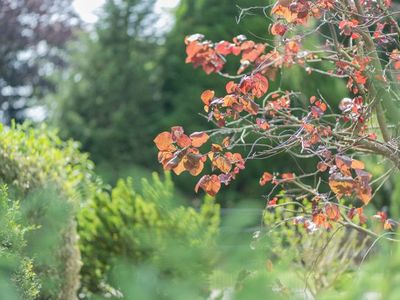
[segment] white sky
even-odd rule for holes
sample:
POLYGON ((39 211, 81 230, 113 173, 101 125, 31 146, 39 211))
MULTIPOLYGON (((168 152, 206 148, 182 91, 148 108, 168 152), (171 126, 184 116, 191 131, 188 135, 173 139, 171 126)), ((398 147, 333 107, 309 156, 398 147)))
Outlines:
MULTIPOLYGON (((75 9, 82 19, 84 21, 88 23, 94 23, 97 19, 96 12, 105 2, 105 0, 74 0, 73 5, 75 9)), ((155 9, 158 14, 164 12, 165 17, 161 17, 159 21, 160 25, 163 26, 165 22, 168 22, 168 15, 166 12, 170 9, 176 6, 179 2, 179 0, 157 0, 155 9)))

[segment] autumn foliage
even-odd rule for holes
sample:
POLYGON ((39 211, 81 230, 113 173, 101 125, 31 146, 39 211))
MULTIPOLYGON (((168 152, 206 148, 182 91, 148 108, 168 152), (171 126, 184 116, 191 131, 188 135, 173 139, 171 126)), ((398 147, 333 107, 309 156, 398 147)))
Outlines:
MULTIPOLYGON (((267 207, 284 206, 286 200, 311 203, 310 210, 300 209, 295 222, 309 229, 316 228, 330 229, 334 222, 360 230, 368 218, 362 208, 373 200, 374 193, 372 176, 361 158, 366 155, 375 155, 390 162, 392 172, 400 167, 397 136, 400 117, 398 113, 400 56, 399 43, 400 29, 391 12, 391 0, 379 1, 362 0, 348 1, 320 0, 278 0, 268 9, 274 21, 268 30, 274 37, 274 44, 249 40, 243 35, 235 37, 230 41, 211 42, 199 33, 185 38, 187 58, 186 62, 202 68, 206 74, 216 73, 227 78, 224 94, 218 95, 212 90, 206 90, 200 95, 207 121, 215 124, 216 129, 186 135, 182 127, 176 126, 158 135, 154 141, 159 151, 158 159, 166 170, 172 170, 177 174, 187 171, 194 176, 200 175, 209 163, 211 172, 201 176, 195 188, 196 192, 200 189, 213 196, 217 194, 223 184, 228 186, 252 160, 265 159, 284 151, 300 158, 313 157, 318 159, 314 172, 301 174, 282 173, 277 170, 266 170, 259 178, 260 185, 268 188, 267 207), (298 92, 290 90, 270 90, 271 83, 279 77, 281 71, 296 65, 304 69, 304 83, 308 74, 317 73, 329 78, 339 78, 346 82, 349 97, 341 99, 330 99, 316 91, 304 105, 298 92), (223 68, 232 56, 240 59, 236 74, 227 74, 223 68), (320 35, 320 44, 307 48, 304 42, 310 34, 320 35), (307 184, 309 179, 314 179, 315 186, 307 184), (335 103, 341 102, 338 107, 331 106, 335 103), (320 62, 325 62, 323 69, 320 62)), ((382 221, 385 230, 393 230, 397 223, 387 217, 386 213, 378 212, 371 220, 382 221)))

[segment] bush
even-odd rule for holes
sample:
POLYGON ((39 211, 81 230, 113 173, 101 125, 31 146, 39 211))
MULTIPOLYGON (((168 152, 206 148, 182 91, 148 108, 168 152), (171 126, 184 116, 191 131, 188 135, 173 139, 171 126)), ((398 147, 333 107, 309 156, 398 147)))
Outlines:
POLYGON ((172 183, 168 173, 164 182, 157 175, 153 174, 153 181, 142 180, 142 187, 139 193, 132 188, 132 180, 120 180, 110 194, 104 192, 98 194, 81 212, 78 219, 81 251, 84 264, 82 270, 82 278, 84 290, 96 293, 110 292, 114 289, 110 287, 109 274, 119 262, 126 261, 137 266, 149 263, 165 276, 176 278, 182 278, 190 272, 194 273, 209 270, 213 262, 209 255, 212 251, 213 239, 217 234, 219 223, 219 206, 208 197, 197 212, 194 208, 183 207, 177 204, 172 183), (195 254, 188 257, 188 253, 195 254))
POLYGON ((29 228, 21 225, 19 205, 17 201, 11 201, 8 197, 7 187, 4 185, 0 187, 0 221, 1 223, 0 230, 0 287, 2 298, 10 300, 18 299, 31 300, 36 299, 39 293, 40 284, 36 275, 32 268, 32 259, 24 255, 24 249, 26 245, 25 234, 29 228))
MULTIPOLYGON (((59 231, 54 234, 63 238, 59 240, 54 240, 55 244, 50 245, 51 260, 58 262, 57 267, 50 265, 35 265, 34 270, 38 273, 41 283, 52 282, 52 286, 47 288, 44 284, 40 294, 41 299, 76 299, 76 293, 79 287, 80 255, 77 243, 76 225, 73 216, 74 212, 85 198, 90 197, 90 193, 94 192, 101 186, 94 180, 93 165, 88 159, 87 155, 80 153, 78 149, 78 144, 72 141, 64 142, 59 139, 56 132, 49 130, 44 126, 34 129, 25 124, 9 128, 0 127, 0 163, 2 167, 0 171, 0 182, 8 185, 12 194, 19 199, 25 199, 20 203, 24 205, 29 204, 30 224, 40 226, 42 222, 47 222, 51 216, 42 214, 51 214, 55 211, 49 208, 43 212, 43 205, 57 199, 65 199, 69 210, 71 210, 70 214, 64 213, 64 222, 59 221, 59 231), (48 186, 52 187, 52 192, 35 193, 32 197, 32 191, 48 186)), ((36 232, 33 232, 30 240, 34 241, 36 232)))

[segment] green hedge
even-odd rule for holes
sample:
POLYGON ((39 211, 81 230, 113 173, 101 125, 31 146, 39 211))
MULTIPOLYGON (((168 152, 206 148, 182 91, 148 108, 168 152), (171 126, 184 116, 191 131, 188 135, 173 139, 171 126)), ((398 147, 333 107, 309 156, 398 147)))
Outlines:
POLYGON ((31 228, 21 225, 21 216, 19 202, 9 200, 6 184, 0 187, 0 275, 0 291, 2 299, 13 300, 21 299, 28 300, 36 299, 39 295, 40 283, 33 269, 32 259, 26 256, 24 252, 26 246, 25 233, 31 228))
MULTIPOLYGON (((64 218, 59 221, 59 231, 53 234, 62 238, 49 245, 49 265, 44 260, 33 265, 42 286, 39 299, 53 299, 72 300, 77 299, 77 292, 79 285, 79 275, 81 264, 74 215, 84 201, 101 188, 101 184, 97 183, 93 172, 94 164, 88 160, 87 155, 79 152, 78 144, 72 141, 64 142, 59 139, 56 131, 50 130, 44 126, 35 129, 25 124, 9 128, 0 126, 0 183, 8 184, 12 198, 21 199, 21 206, 28 206, 30 225, 40 226, 51 223, 51 215, 56 209, 48 209, 49 205, 43 203, 58 205, 56 200, 64 200, 60 207, 64 210, 64 218), (51 192, 38 192, 38 190, 51 187, 51 192), (47 281, 53 284, 47 285, 47 281)), ((37 240, 37 235, 42 235, 44 230, 36 230, 28 233, 27 238, 31 241, 37 240)), ((41 255, 36 251, 32 256, 41 255)))
POLYGON ((89 292, 101 294, 106 292, 117 293, 118 286, 111 286, 109 274, 119 262, 124 261, 137 266, 149 263, 161 273, 171 278, 183 278, 189 272, 193 273, 206 271, 213 263, 210 253, 219 225, 219 205, 215 204, 211 198, 206 198, 198 210, 181 206, 177 202, 170 177, 167 173, 164 182, 154 173, 151 182, 143 179, 140 191, 135 191, 132 187, 132 179, 120 180, 110 194, 105 192, 98 194, 79 214, 79 222, 80 247, 84 264, 82 270, 82 280, 85 292, 89 292), (185 253, 196 254, 185 258, 185 253))

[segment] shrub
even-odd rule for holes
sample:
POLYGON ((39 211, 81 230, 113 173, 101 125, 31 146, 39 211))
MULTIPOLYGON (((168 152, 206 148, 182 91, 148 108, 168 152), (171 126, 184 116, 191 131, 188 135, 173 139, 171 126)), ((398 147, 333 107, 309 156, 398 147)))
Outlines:
MULTIPOLYGON (((78 208, 80 204, 90 193, 95 192, 100 185, 96 183, 92 172, 93 164, 88 160, 87 155, 80 153, 78 149, 78 144, 72 141, 64 142, 59 139, 56 132, 49 130, 44 126, 34 129, 26 125, 18 125, 10 128, 0 127, 0 163, 2 167, 0 171, 0 182, 9 185, 10 191, 19 199, 23 199, 22 206, 35 199, 35 205, 29 207, 31 216, 36 216, 36 211, 40 219, 30 218, 32 224, 41 226, 41 221, 48 220, 49 216, 40 216, 40 211, 43 207, 37 198, 48 196, 47 201, 51 201, 51 196, 56 199, 65 198, 71 212, 61 225, 56 235, 63 238, 52 245, 50 253, 55 260, 59 262, 58 267, 48 265, 34 266, 42 283, 50 280, 55 284, 48 290, 45 285, 41 292, 41 299, 76 299, 76 293, 79 285, 80 255, 77 243, 76 225, 73 216, 74 210, 78 208), (53 191, 50 195, 46 192, 37 194, 33 197, 29 196, 33 190, 51 186, 53 191)), ((31 240, 35 240, 34 232, 31 240)), ((51 209, 46 213, 52 213, 51 209)))
POLYGON ((0 220, 1 224, 0 229, 0 275, 1 295, 9 300, 19 299, 20 295, 25 300, 31 300, 36 299, 39 293, 40 284, 37 277, 32 267, 32 259, 24 255, 24 249, 26 245, 25 234, 29 228, 21 225, 19 203, 9 199, 6 185, 0 186, 0 220))
POLYGON ((84 290, 97 293, 111 291, 107 274, 122 260, 135 265, 141 265, 149 263, 159 270, 161 274, 177 278, 185 276, 189 272, 201 272, 208 269, 207 266, 211 266, 213 262, 208 255, 212 250, 213 239, 217 234, 219 223, 219 206, 208 197, 197 212, 194 208, 189 208, 178 205, 169 173, 163 182, 157 175, 153 174, 152 181, 142 180, 142 187, 139 193, 132 188, 132 179, 120 180, 110 194, 105 192, 97 194, 80 213, 78 219, 81 251, 84 264, 82 270, 82 278, 84 290), (196 254, 187 257, 188 252, 196 254))

